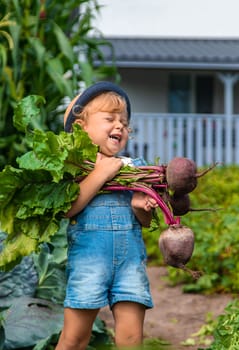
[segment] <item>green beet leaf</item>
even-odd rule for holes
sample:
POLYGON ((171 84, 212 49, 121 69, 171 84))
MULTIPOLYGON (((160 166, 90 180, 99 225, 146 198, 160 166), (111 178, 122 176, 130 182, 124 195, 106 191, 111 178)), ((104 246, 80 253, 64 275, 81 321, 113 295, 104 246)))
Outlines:
POLYGON ((45 101, 44 97, 36 95, 30 95, 21 100, 16 106, 14 110, 14 115, 13 119, 14 125, 19 131, 26 132, 29 127, 33 129, 41 129, 41 127, 42 123, 40 122, 41 118, 41 113, 40 106, 45 103, 45 101))
MULTIPOLYGON (((6 177, 4 178, 2 172, 1 180, 7 179, 8 191, 4 192, 4 197, 2 194, 2 199, 5 198, 7 205, 3 204, 0 209, 0 215, 1 229, 8 234, 3 251, 0 257, 0 267, 2 268, 7 264, 11 264, 11 260, 19 262, 20 257, 28 255, 33 251, 37 250, 39 245, 43 242, 50 242, 51 238, 59 229, 60 221, 64 216, 64 213, 70 209, 71 203, 77 196, 79 192, 79 187, 77 183, 67 180, 62 180, 57 183, 51 181, 45 183, 45 179, 50 179, 47 175, 43 181, 39 182, 42 177, 42 171, 29 171, 30 178, 27 175, 27 171, 23 170, 21 179, 26 180, 20 183, 14 180, 14 176, 8 177, 9 171, 5 173, 6 177), (11 185, 9 179, 13 180, 11 185), (35 173, 36 176, 31 176, 35 173)), ((2 188, 4 188, 4 181, 1 182, 2 188)))
POLYGON ((7 206, 9 202, 10 202, 14 195, 17 190, 18 189, 22 187, 24 183, 24 179, 22 179, 23 171, 10 166, 6 166, 4 170, 0 173, 0 181, 1 185, 0 194, 0 210, 7 206))
POLYGON ((39 105, 43 102, 39 96, 29 96, 17 104, 14 117, 15 126, 20 130, 24 130, 31 141, 28 145, 32 148, 28 152, 17 159, 18 169, 7 165, 0 174, 1 189, 0 194, 0 229, 7 235, 0 258, 0 269, 7 270, 19 262, 22 257, 37 251, 42 243, 50 242, 55 233, 59 230, 61 221, 73 202, 79 194, 79 185, 75 182, 75 177, 84 175, 82 169, 79 165, 83 164, 85 160, 95 161, 98 148, 91 141, 87 133, 83 131, 79 125, 74 125, 72 133, 61 132, 57 135, 50 131, 44 131, 37 128, 33 130, 28 127, 37 126, 37 119, 40 113, 39 105))
POLYGON ((22 257, 30 255, 32 251, 37 251, 37 242, 36 240, 26 236, 23 234, 21 234, 17 236, 16 235, 15 239, 7 243, 4 248, 0 255, 0 265, 1 269, 8 270, 10 270, 21 262, 22 257))
POLYGON ((78 166, 86 160, 95 161, 97 150, 97 146, 93 145, 87 134, 81 129, 79 125, 75 125, 72 133, 61 132, 58 136, 51 131, 46 132, 39 130, 35 130, 32 138, 33 144, 33 150, 18 158, 17 160, 20 168, 31 170, 44 170, 49 171, 52 176, 54 182, 58 182, 63 178, 66 173, 75 176, 82 171, 78 166))
POLYGON ((63 146, 59 147, 58 136, 51 132, 44 132, 40 130, 35 130, 32 138, 33 144, 33 150, 28 152, 19 158, 17 160, 20 168, 25 169, 37 171, 38 170, 44 170, 49 172, 52 176, 54 181, 58 182, 63 176, 64 161, 67 157, 68 152, 63 146))

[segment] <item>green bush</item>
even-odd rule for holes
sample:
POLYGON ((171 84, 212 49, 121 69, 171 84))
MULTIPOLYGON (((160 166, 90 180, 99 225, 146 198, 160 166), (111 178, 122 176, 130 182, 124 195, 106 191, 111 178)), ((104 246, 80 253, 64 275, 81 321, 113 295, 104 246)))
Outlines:
POLYGON ((43 130, 49 129, 55 132, 62 130, 62 121, 66 103, 78 93, 82 84, 87 86, 95 81, 110 77, 114 79, 118 76, 116 67, 106 66, 101 49, 102 44, 109 46, 97 29, 93 25, 93 19, 99 14, 100 8, 96 0, 53 0, 49 1, 43 0, 0 0, 0 82, 0 109, 1 113, 0 124, 0 168, 4 168, 6 164, 15 164, 16 157, 27 152, 27 147, 23 135, 14 128, 12 120, 15 108, 18 102, 25 97, 33 94, 41 96, 45 99, 46 103, 41 106, 41 120, 38 126, 43 130), (94 67, 95 57, 102 63, 98 67, 94 67))
MULTIPOLYGON (((239 191, 238 180, 239 166, 218 166, 198 180, 198 186, 190 195, 192 209, 210 209, 204 211, 191 211, 181 218, 181 222, 193 230, 195 235, 195 246, 193 255, 188 265, 191 269, 202 271, 203 275, 197 281, 193 281, 189 274, 177 269, 169 267, 169 279, 174 283, 183 282, 187 284, 184 286, 185 291, 216 292, 239 292, 239 234, 238 236, 239 191), (218 209, 213 212, 211 209, 218 209)), ((162 265, 162 257, 159 251, 157 241, 159 236, 165 225, 161 223, 160 231, 154 230, 155 222, 149 230, 144 230, 144 236, 147 248, 150 264, 158 265, 162 265)))
POLYGON ((230 303, 229 303, 225 309, 225 314, 219 316, 217 320, 217 325, 215 329, 213 334, 214 340, 210 347, 206 350, 237 350, 239 347, 239 300, 237 299, 230 303))

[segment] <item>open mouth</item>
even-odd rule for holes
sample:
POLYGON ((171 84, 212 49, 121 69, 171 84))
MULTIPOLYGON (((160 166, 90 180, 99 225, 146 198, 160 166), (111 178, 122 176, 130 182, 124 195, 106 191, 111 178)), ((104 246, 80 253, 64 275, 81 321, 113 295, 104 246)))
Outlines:
POLYGON ((121 139, 121 136, 117 135, 110 135, 109 137, 114 140, 117 140, 119 143, 121 139))

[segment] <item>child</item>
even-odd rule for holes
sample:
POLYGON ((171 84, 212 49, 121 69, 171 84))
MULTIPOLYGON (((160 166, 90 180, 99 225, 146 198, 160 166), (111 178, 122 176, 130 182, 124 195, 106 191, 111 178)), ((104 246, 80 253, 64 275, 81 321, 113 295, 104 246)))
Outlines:
MULTIPOLYGON (((71 219, 68 230, 68 241, 67 286, 64 304, 64 326, 56 350, 85 350, 91 337, 92 326, 100 308, 110 305, 115 323, 115 343, 118 348, 133 347, 142 344, 145 309, 153 307, 146 270, 146 254, 141 232, 141 226, 149 226, 152 217, 151 210, 157 206, 156 202, 150 197, 140 192, 119 191, 103 194, 97 194, 105 183, 114 177, 125 162, 117 155, 126 145, 129 133, 130 104, 127 94, 118 86, 109 82, 98 82, 87 89, 72 101, 66 111, 64 120, 66 132, 71 132, 72 123, 78 123, 87 132, 93 143, 99 146, 99 152, 97 156, 94 169, 80 184, 80 194, 66 215, 71 219)), ((139 160, 129 160, 134 165, 140 165, 139 160)))

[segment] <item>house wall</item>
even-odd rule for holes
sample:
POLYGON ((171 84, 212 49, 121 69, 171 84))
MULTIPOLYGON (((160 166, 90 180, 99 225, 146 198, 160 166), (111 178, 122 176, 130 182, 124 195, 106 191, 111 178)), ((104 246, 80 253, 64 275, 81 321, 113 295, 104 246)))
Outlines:
MULTIPOLYGON (((135 113, 168 113, 168 79, 170 71, 167 70, 135 68, 117 68, 121 77, 121 86, 128 92, 132 106, 132 111, 135 113)), ((209 75, 212 74, 214 78, 214 83, 213 114, 224 114, 224 86, 217 76, 217 72, 185 71, 187 73, 191 75, 192 77, 199 74, 205 74, 209 75)), ((239 81, 234 86, 234 114, 239 114, 239 81)), ((192 113, 196 113, 192 106, 192 113)))
POLYGON ((167 72, 158 70, 150 69, 138 69, 130 68, 118 69, 122 79, 121 81, 121 85, 127 92, 130 98, 133 112, 137 113, 141 112, 146 113, 167 113, 167 86, 168 76, 167 72))

